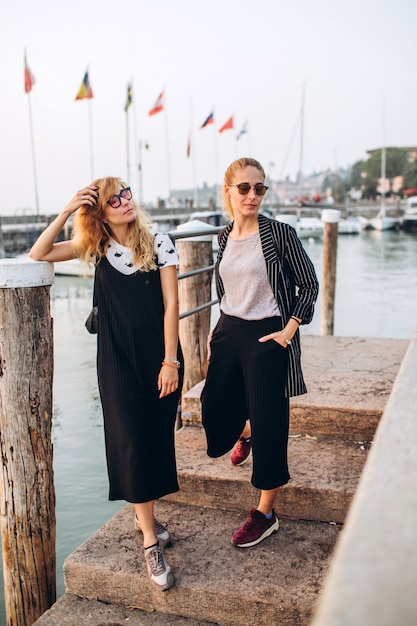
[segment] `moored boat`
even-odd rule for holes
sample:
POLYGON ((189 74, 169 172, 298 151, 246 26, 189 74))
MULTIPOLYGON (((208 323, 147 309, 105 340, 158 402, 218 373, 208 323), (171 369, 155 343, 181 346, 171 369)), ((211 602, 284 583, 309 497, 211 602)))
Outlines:
POLYGON ((407 206, 405 210, 404 214, 401 220, 401 225, 402 229, 408 232, 417 231, 417 196, 412 196, 407 201, 407 206))
POLYGON ((366 227, 368 223, 367 219, 360 216, 358 217, 349 216, 349 217, 345 219, 341 219, 338 223, 338 234, 358 234, 362 232, 366 227))
POLYGON ((396 229, 399 225, 399 218, 392 217, 387 215, 384 209, 381 209, 375 217, 369 219, 369 226, 373 229, 379 231, 383 231, 396 229))
POLYGON ((77 258, 64 261, 54 263, 54 271, 55 275, 79 276, 82 277, 90 277, 94 276, 94 267, 89 265, 77 258))

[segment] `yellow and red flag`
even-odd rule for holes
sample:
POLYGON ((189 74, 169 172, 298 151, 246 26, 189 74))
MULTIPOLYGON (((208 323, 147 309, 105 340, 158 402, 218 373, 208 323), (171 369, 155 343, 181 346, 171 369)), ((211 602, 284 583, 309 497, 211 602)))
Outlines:
POLYGON ((75 99, 76 100, 86 99, 90 99, 93 98, 93 92, 89 81, 88 70, 85 73, 81 86, 79 90, 75 99))

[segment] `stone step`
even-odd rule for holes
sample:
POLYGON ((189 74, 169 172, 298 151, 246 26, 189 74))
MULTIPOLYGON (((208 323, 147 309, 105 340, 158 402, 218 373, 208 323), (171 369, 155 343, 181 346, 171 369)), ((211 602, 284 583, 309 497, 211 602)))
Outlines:
POLYGON ((133 506, 128 504, 79 548, 66 559, 64 566, 67 593, 91 600, 220 624, 226 626, 261 626, 275 624, 304 626, 308 624, 328 567, 328 562, 340 530, 338 525, 281 519, 280 531, 251 549, 237 549, 230 544, 230 537, 245 520, 248 514, 233 510, 218 510, 162 501, 158 501, 156 515, 169 528, 173 541, 173 546, 167 549, 167 557, 175 575, 176 585, 166 592, 161 592, 149 581, 143 556, 141 535, 133 528, 133 506))
MULTIPOLYGON (((280 490, 276 500, 276 510, 279 515, 293 519, 343 523, 363 468, 369 447, 369 442, 311 437, 289 437, 289 467, 292 478, 288 484, 280 490)), ((251 484, 252 456, 244 465, 236 467, 231 464, 229 453, 218 459, 210 459, 206 453, 206 441, 203 428, 186 426, 176 432, 176 452, 180 491, 165 497, 171 501, 208 506, 220 509, 234 508, 244 511, 257 504, 258 493, 251 484)))
MULTIPOLYGON (((315 435, 338 436, 347 439, 368 440, 372 439, 389 396, 397 373, 408 346, 408 340, 302 335, 302 362, 308 393, 291 399, 291 415, 290 428, 292 433, 307 433, 315 435)), ((201 410, 200 395, 204 384, 204 380, 184 394, 182 404, 182 420, 184 425, 201 425, 201 410)))
MULTIPOLYGON (((290 434, 309 434, 332 437, 341 437, 345 439, 359 439, 372 440, 385 406, 385 394, 378 397, 373 406, 360 405, 361 396, 357 397, 353 402, 346 398, 343 403, 336 393, 320 396, 318 392, 291 398, 290 403, 290 434), (349 407, 346 400, 352 405, 349 407)), ((202 422, 200 396, 205 383, 204 379, 182 396, 181 421, 184 426, 201 426, 202 422)))
POLYGON ((72 594, 66 593, 46 612, 32 626, 154 626, 212 626, 212 622, 203 621, 196 619, 175 616, 154 611, 150 612, 138 608, 115 604, 109 604, 94 600, 88 600, 72 594))

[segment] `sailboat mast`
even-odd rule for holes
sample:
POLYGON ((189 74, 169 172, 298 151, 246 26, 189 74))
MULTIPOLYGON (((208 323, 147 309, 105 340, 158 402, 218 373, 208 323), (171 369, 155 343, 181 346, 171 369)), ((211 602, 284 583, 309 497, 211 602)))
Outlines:
POLYGON ((381 213, 384 214, 385 212, 385 200, 386 178, 386 158, 385 135, 385 97, 383 97, 382 116, 382 137, 381 160, 381 187, 382 185, 381 193, 381 213))
POLYGON ((382 186, 381 197, 381 210, 385 212, 385 199, 386 177, 386 158, 385 135, 385 96, 383 99, 382 124, 382 139, 381 162, 381 182, 382 186))
POLYGON ((299 180, 298 182, 300 187, 302 187, 303 181, 303 158, 304 136, 304 112, 305 90, 305 84, 303 84, 302 94, 302 98, 300 116, 300 145, 299 168, 299 180))

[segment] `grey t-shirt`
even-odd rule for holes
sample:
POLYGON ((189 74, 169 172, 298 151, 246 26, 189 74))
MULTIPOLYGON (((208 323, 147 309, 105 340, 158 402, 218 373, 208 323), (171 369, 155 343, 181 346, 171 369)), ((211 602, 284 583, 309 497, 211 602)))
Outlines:
POLYGON ((247 320, 257 320, 280 315, 280 311, 268 279, 266 265, 262 250, 259 231, 243 239, 235 240, 229 236, 219 267, 219 272, 224 286, 225 292, 220 304, 220 308, 225 314, 247 320))

